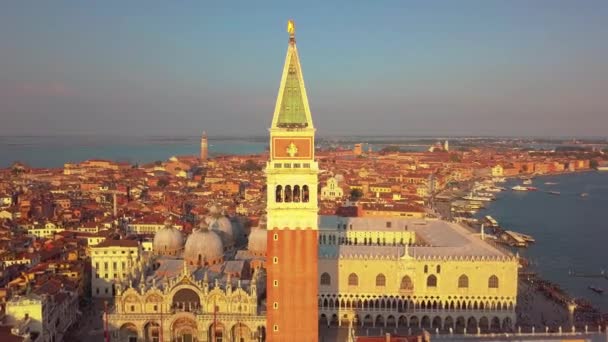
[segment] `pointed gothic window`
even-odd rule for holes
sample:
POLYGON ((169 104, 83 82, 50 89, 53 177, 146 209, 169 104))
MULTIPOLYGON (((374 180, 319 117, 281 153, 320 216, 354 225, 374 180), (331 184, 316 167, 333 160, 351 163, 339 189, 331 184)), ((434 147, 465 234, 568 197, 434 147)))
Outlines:
POLYGON ((320 284, 323 285, 330 285, 331 283, 331 279, 330 275, 326 272, 324 272, 321 276, 320 280, 320 284))
POLYGON ((431 287, 433 288, 437 287, 437 277, 434 275, 429 275, 427 279, 427 287, 431 287))
POLYGON ((489 278, 488 283, 488 287, 491 288, 498 288, 499 286, 499 280, 497 276, 493 275, 489 278))
POLYGON ((358 278, 357 274, 353 273, 351 273, 348 278, 348 285, 351 286, 358 286, 358 278))
POLYGON ((468 288, 469 286, 469 280, 467 276, 463 274, 463 275, 460 276, 458 280, 458 288, 468 288))
POLYGON ((376 278, 376 286, 378 287, 382 287, 386 285, 386 277, 382 274, 378 274, 376 278))
POLYGON ((400 288, 403 290, 413 290, 413 285, 412 281, 410 277, 406 275, 406 276, 403 277, 401 281, 400 288))

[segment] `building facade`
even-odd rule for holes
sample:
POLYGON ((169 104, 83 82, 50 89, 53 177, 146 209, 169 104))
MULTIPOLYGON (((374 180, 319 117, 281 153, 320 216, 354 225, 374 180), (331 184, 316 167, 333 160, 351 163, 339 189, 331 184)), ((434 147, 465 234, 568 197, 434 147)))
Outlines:
POLYGON ((289 40, 287 52, 270 132, 270 155, 266 166, 267 182, 267 223, 268 231, 267 240, 267 341, 314 341, 318 340, 317 275, 318 241, 317 226, 318 202, 317 198, 318 176, 318 164, 314 158, 314 147, 315 129, 313 125, 296 45, 294 23, 290 20, 288 24, 289 40))
POLYGON ((162 282, 144 280, 133 286, 117 286, 112 313, 107 316, 113 341, 138 342, 157 342, 161 341, 184 342, 219 342, 224 341, 251 342, 264 340, 266 316, 259 314, 257 276, 253 276, 252 280, 245 283, 229 278, 220 283, 219 279, 212 280, 206 272, 202 275, 192 267, 184 263, 181 271, 162 282))
POLYGON ((107 239, 102 242, 90 248, 91 264, 91 289, 93 298, 110 298, 115 295, 115 284, 120 281, 125 280, 132 271, 135 266, 141 261, 141 246, 136 240, 111 240, 107 239))
POLYGON ((319 291, 318 299, 320 324, 335 325, 349 324, 391 328, 405 327, 446 330, 451 329, 462 334, 465 328, 470 333, 479 331, 486 332, 511 328, 515 320, 515 310, 517 291, 518 258, 507 251, 484 241, 482 236, 456 224, 440 220, 395 218, 348 218, 322 215, 320 222, 319 291))

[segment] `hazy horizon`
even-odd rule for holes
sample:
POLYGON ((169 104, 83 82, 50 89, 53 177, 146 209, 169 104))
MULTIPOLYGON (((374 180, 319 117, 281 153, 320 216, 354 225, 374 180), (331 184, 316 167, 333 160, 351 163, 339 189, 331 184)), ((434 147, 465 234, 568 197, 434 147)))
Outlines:
POLYGON ((437 136, 562 137, 608 137, 608 39, 608 1, 516 1, 502 2, 468 1, 445 3, 387 1, 380 4, 345 1, 330 3, 315 1, 305 3, 263 2, 206 3, 197 1, 171 2, 97 2, 61 1, 45 2, 8 0, 0 14, 0 39, 3 55, 0 61, 0 136, 78 135, 101 136, 198 136, 204 130, 211 136, 265 136, 270 123, 287 46, 286 20, 292 18, 296 21, 296 37, 314 122, 319 136, 437 136))

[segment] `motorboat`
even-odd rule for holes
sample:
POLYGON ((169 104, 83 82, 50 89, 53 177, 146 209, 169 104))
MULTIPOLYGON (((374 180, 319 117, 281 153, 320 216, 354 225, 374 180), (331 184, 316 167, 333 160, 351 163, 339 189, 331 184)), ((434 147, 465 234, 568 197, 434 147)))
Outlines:
POLYGON ((597 293, 598 294, 603 294, 604 290, 601 288, 593 286, 589 286, 588 288, 593 291, 597 293))

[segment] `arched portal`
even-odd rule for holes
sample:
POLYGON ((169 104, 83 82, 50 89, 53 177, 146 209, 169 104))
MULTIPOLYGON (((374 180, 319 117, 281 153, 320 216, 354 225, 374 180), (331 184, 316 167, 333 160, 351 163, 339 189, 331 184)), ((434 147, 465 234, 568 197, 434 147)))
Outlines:
POLYGON ((409 325, 411 327, 419 327, 419 318, 417 316, 413 316, 410 318, 409 325))
POLYGON ((173 340, 181 342, 197 342, 197 327, 196 323, 192 318, 182 317, 175 320, 171 325, 171 333, 173 340))
POLYGON ((382 315, 378 315, 376 318, 375 322, 375 326, 379 327, 384 326, 384 321, 385 323, 384 317, 382 315))
POLYGON ((365 317, 363 317, 363 326, 370 327, 373 325, 374 325, 374 318, 373 320, 372 315, 365 315, 365 317))
POLYGON ((148 322, 144 327, 144 338, 146 342, 159 342, 160 340, 160 327, 158 323, 154 322, 148 322))
POLYGON ((121 326, 119 331, 120 341, 131 342, 137 342, 138 340, 138 336, 137 329, 135 325, 131 323, 127 323, 121 326))
POLYGON ((227 332, 225 327, 221 322, 217 322, 210 325, 208 331, 208 341, 223 342, 228 342, 227 336, 227 332))
POLYGON ((488 318, 484 316, 485 317, 481 317, 479 321, 479 326, 482 332, 488 332, 489 328, 489 322, 488 318))
POLYGON ((400 316, 399 315, 398 324, 398 325, 402 327, 406 327, 408 324, 408 322, 406 316, 402 316, 404 315, 400 316))
POLYGON ((324 327, 325 326, 329 326, 329 322, 327 316, 325 314, 321 314, 319 320, 319 325, 324 327))
POLYGON ((501 328, 501 323, 499 318, 497 317, 493 317, 491 321, 490 330, 493 332, 499 332, 501 328))
POLYGON ((431 321, 429 316, 423 316, 421 322, 421 327, 427 329, 429 329, 431 326, 431 321))
POLYGON ((503 320, 503 322, 502 327, 503 331, 510 331, 512 327, 512 323, 511 318, 507 317, 503 320))
POLYGON ((441 329, 441 318, 439 316, 435 316, 437 317, 434 317, 432 322, 432 326, 431 326, 433 330, 437 329, 441 329))
POLYGON ((461 333, 464 331, 465 325, 466 324, 465 319, 465 318, 461 316, 456 319, 455 330, 456 332, 461 333))
POLYGON ((231 334, 232 336, 232 342, 247 342, 250 340, 251 334, 251 329, 246 325, 242 323, 236 323, 232 328, 231 334))
POLYGON ((447 316, 444 321, 444 328, 447 329, 451 328, 454 329, 454 321, 452 317, 451 316, 447 316))
POLYGON ((467 321, 467 331, 470 332, 476 332, 477 330, 477 321, 475 317, 471 316, 467 321))

